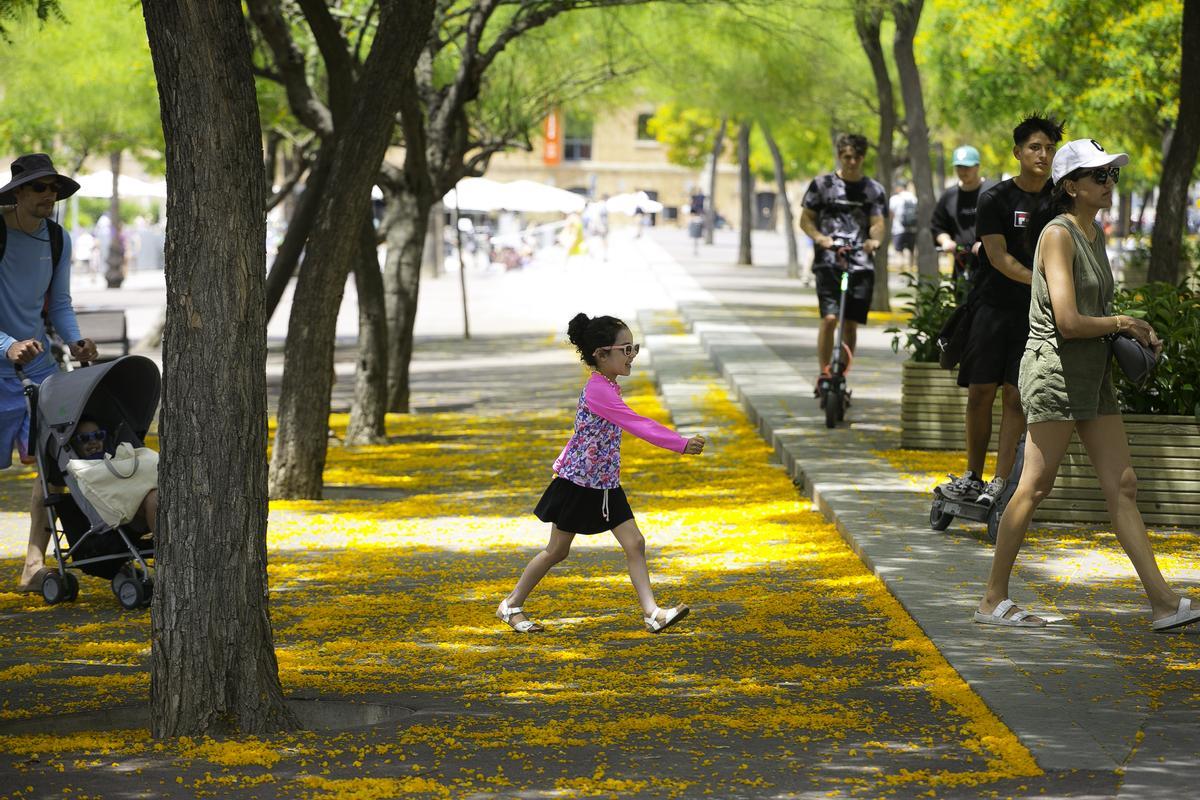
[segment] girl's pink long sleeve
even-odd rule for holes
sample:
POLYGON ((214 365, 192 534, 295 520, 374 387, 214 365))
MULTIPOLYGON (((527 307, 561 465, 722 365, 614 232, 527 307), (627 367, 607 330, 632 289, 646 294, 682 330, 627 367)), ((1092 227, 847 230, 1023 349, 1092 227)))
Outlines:
POLYGON ((594 375, 587 385, 585 395, 587 407, 592 413, 616 425, 622 429, 654 445, 680 453, 684 452, 688 439, 655 421, 638 414, 628 407, 616 389, 602 376, 594 375))

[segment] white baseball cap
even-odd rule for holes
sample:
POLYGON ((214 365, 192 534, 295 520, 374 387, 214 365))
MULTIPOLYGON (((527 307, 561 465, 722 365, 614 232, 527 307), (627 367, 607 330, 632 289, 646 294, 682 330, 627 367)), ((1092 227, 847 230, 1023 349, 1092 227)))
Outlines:
POLYGON ((1093 139, 1077 139, 1069 142, 1056 151, 1052 165, 1052 180, 1057 183, 1074 170, 1110 166, 1121 167, 1129 164, 1129 156, 1124 153, 1112 154, 1107 152, 1100 143, 1093 139))

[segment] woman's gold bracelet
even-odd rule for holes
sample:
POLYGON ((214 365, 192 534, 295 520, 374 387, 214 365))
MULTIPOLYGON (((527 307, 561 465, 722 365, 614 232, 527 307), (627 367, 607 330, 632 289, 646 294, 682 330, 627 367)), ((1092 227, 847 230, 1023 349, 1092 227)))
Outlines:
POLYGON ((1121 323, 1121 319, 1119 315, 1115 315, 1114 318, 1116 324, 1116 328, 1115 333, 1119 334, 1122 328, 1121 323))

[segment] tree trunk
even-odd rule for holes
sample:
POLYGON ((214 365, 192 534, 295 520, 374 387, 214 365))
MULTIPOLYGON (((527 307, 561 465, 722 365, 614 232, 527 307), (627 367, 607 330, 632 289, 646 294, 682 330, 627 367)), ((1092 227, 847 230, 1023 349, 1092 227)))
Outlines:
POLYGON ((1151 257, 1147 281, 1178 282, 1182 277, 1182 240, 1186 217, 1188 187, 1200 152, 1200 0, 1187 0, 1183 12, 1181 69, 1179 91, 1179 110, 1171 140, 1164 159, 1154 228, 1151 239, 1151 257))
POLYGON ((120 201, 118 184, 121 171, 122 152, 118 150, 110 154, 110 167, 112 175, 112 185, 109 212, 111 236, 106 261, 106 283, 108 288, 120 288, 124 279, 124 267, 125 249, 121 230, 120 201))
POLYGON ((370 193, 389 143, 407 84, 394 78, 412 70, 432 20, 432 0, 411 0, 381 5, 379 23, 372 46, 356 84, 359 89, 347 100, 344 114, 335 114, 335 134, 322 147, 333 147, 329 174, 336 176, 319 199, 316 220, 310 234, 305 263, 297 282, 288 332, 269 485, 272 498, 321 499, 333 370, 336 319, 347 277, 360 251, 361 226, 372 210, 370 193))
POLYGON ((777 144, 766 124, 760 120, 759 125, 772 156, 777 187, 778 197, 777 203, 782 212, 786 236, 787 256, 787 273, 790 278, 799 278, 800 268, 798 253, 798 248, 793 217, 789 199, 787 193, 787 177, 782 156, 777 144))
POLYGON ((752 265, 751 238, 754 221, 754 180, 750 165, 750 136, 752 124, 748 121, 743 121, 739 126, 737 147, 739 163, 739 184, 740 206, 739 245, 737 265, 752 265))
POLYGON ((918 26, 924 0, 909 0, 892 4, 895 22, 894 55, 904 101, 910 165, 916 190, 918 215, 917 250, 918 273, 925 279, 938 280, 938 255, 931 231, 932 216, 936 201, 934 194, 930 160, 930 144, 920 77, 914 54, 913 42, 918 26))
POLYGON ((388 410, 397 413, 408 413, 410 409, 409 369, 413 352, 413 338, 425 238, 434 197, 431 186, 428 192, 401 187, 385 189, 386 207, 384 224, 387 252, 384 270, 384 279, 390 340, 388 351, 388 410))
POLYGON ((722 153, 724 137, 727 127, 727 119, 722 118, 714 142, 709 170, 709 201, 705 209, 705 227, 704 238, 705 244, 710 245, 714 244, 714 234, 717 216, 716 207, 716 192, 719 162, 722 153))
POLYGON ((287 230, 277 252, 266 279, 266 311, 268 320, 272 317, 295 271, 315 220, 318 204, 327 182, 331 150, 322 147, 309 173, 304 190, 289 221, 287 230))
POLYGON ((260 126, 247 30, 238 4, 153 0, 143 6, 160 98, 168 179, 166 256, 167 308, 159 482, 161 498, 156 539, 156 581, 151 619, 151 674, 152 734, 157 737, 260 733, 299 727, 285 704, 278 676, 268 604, 267 559, 265 320, 263 301, 265 198, 260 126))
MULTIPOLYGON (((855 6, 855 25, 859 40, 871 66, 879 105, 879 134, 877 150, 876 176, 884 188, 885 197, 891 198, 893 183, 893 147, 892 142, 896 119, 893 90, 881 41, 881 30, 883 7, 879 3, 859 1, 855 6)), ((881 311, 890 311, 890 294, 888 284, 888 253, 890 245, 890 225, 885 225, 880 247, 874 256, 875 276, 872 310, 881 311)))
POLYGON ((345 440, 347 445, 362 445, 386 442, 387 360, 388 340, 383 281, 377 254, 377 238, 372 216, 364 221, 360 255, 354 265, 354 270, 359 316, 359 348, 354 399, 345 440))

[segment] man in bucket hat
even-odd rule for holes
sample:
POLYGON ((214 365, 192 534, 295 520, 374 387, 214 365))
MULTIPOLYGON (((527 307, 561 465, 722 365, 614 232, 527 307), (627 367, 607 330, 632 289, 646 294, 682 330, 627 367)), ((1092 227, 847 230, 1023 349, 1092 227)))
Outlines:
MULTIPOLYGON (((0 189, 0 205, 9 206, 3 212, 4 244, 0 267, 0 350, 6 357, 0 360, 0 469, 11 466, 14 445, 19 451, 24 464, 34 460, 28 449, 29 420, 21 383, 14 369, 19 364, 27 377, 39 384, 58 369, 48 352, 50 344, 46 328, 46 318, 69 345, 71 356, 82 362, 96 359, 95 343, 81 337, 70 297, 71 240, 51 218, 55 203, 72 195, 81 187, 73 180, 57 173, 48 155, 31 154, 18 157, 11 165, 11 180, 0 189)), ((46 511, 36 482, 31 503, 31 526, 25 565, 17 590, 38 592, 47 570, 43 564, 49 537, 46 511)))

